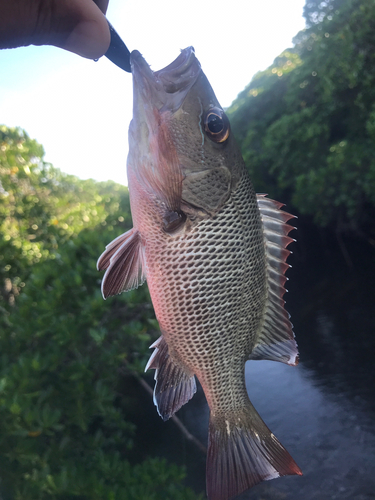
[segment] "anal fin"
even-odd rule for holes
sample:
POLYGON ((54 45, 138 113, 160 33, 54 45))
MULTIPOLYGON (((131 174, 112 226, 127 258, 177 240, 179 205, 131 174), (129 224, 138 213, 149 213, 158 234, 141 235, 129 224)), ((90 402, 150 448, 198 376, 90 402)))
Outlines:
POLYGON ((151 347, 155 349, 146 366, 145 371, 149 369, 156 369, 155 377, 156 382, 154 390, 154 402, 157 407, 159 415, 166 421, 187 402, 192 398, 196 391, 196 384, 194 374, 185 372, 187 371, 172 359, 169 354, 168 346, 162 335, 151 347))
POLYGON ((102 293, 104 298, 139 287, 145 280, 145 275, 144 254, 140 234, 135 228, 133 228, 115 239, 108 245, 102 255, 99 257, 97 265, 98 270, 106 270, 105 274, 102 281, 102 293))
POLYGON ((247 407, 235 412, 223 412, 210 415, 206 472, 207 482, 207 495, 209 500, 227 500, 238 495, 262 481, 268 480, 287 475, 302 475, 301 470, 287 451, 267 427, 249 400, 247 407))
POLYGON ((267 284, 268 294, 263 325, 249 359, 258 360, 271 360, 283 362, 290 365, 298 365, 298 350, 288 313, 284 307, 285 302, 282 297, 286 291, 284 285, 286 281, 285 273, 289 266, 286 261, 291 252, 286 247, 294 240, 288 236, 289 232, 295 228, 286 222, 294 216, 279 209, 284 205, 261 195, 257 195, 257 200, 261 215, 266 252, 267 272, 268 279, 267 284))

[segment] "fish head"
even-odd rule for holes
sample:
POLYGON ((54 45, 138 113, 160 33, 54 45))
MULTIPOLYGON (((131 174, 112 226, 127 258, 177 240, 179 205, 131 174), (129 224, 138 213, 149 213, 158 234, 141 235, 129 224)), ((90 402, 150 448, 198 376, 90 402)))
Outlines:
POLYGON ((134 92, 133 117, 129 131, 128 175, 130 191, 134 184, 139 197, 152 199, 159 208, 162 223, 167 231, 170 224, 173 231, 189 218, 190 221, 214 216, 226 202, 239 180, 240 167, 243 161, 230 129, 229 121, 200 65, 193 48, 188 46, 170 65, 154 73, 138 51, 132 52, 131 59, 134 92))

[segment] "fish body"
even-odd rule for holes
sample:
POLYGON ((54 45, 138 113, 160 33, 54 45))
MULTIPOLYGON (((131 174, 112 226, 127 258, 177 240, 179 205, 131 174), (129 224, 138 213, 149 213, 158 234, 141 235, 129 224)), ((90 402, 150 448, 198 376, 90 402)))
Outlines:
POLYGON ((107 270, 101 285, 104 297, 137 287, 146 279, 162 335, 153 345, 155 349, 146 368, 156 368, 154 398, 159 413, 165 421, 193 396, 196 390, 195 376, 201 382, 210 410, 209 437, 207 460, 207 493, 210 500, 227 500, 263 480, 301 472, 289 454, 265 425, 249 400, 245 384, 244 367, 248 359, 270 359, 294 365, 298 363, 298 351, 283 299, 288 244, 293 240, 287 235, 292 228, 287 222, 292 216, 280 210, 281 204, 255 193, 238 147, 230 131, 230 124, 196 58, 192 47, 184 50, 172 64, 154 73, 136 50, 131 54, 134 87, 134 112, 129 134, 128 179, 134 228, 109 244, 98 262, 98 268, 107 270))

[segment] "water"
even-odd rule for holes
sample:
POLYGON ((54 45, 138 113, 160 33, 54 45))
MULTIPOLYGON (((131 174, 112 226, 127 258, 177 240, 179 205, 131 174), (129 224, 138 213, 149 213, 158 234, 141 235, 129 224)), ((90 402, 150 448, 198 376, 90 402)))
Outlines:
MULTIPOLYGON (((293 268, 288 274, 290 278, 287 308, 291 314, 300 350, 300 364, 296 368, 269 361, 253 361, 246 364, 246 381, 251 400, 266 423, 291 454, 303 471, 303 477, 287 477, 263 483, 242 494, 238 499, 265 500, 375 500, 375 306, 375 251, 364 242, 348 241, 344 244, 351 261, 339 249, 334 240, 319 244, 318 233, 304 233, 299 247, 294 249, 293 268)), ((164 423, 158 417, 151 401, 146 394, 141 411, 145 420, 141 432, 147 446, 147 454, 164 456, 187 467, 187 483, 199 492, 205 490, 205 457, 179 431, 172 422, 164 423)), ((208 411, 201 389, 178 414, 190 432, 206 444, 207 438, 208 411)))

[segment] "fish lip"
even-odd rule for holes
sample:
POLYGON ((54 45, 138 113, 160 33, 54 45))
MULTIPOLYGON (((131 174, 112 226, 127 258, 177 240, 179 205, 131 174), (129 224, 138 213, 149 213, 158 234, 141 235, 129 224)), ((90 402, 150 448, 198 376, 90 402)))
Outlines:
POLYGON ((133 50, 130 55, 130 59, 131 69, 133 76, 135 77, 140 74, 144 74, 145 76, 149 78, 153 78, 153 73, 151 69, 143 57, 141 53, 137 50, 133 50))
POLYGON ((131 53, 130 59, 134 82, 135 85, 145 94, 145 98, 152 99, 159 109, 163 108, 174 111, 181 105, 184 98, 199 76, 201 69, 200 63, 195 56, 194 48, 190 46, 182 50, 178 57, 171 63, 164 68, 157 71, 153 72, 139 51, 135 50, 131 53))

